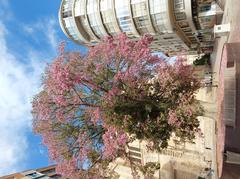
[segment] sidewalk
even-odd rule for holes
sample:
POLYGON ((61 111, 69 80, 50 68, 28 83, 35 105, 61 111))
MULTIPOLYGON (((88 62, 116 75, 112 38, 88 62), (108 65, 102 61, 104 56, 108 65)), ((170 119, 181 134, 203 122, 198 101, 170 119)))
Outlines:
MULTIPOLYGON (((216 148, 217 149, 216 153, 216 157, 217 165, 215 169, 217 168, 218 174, 220 177, 222 173, 223 158, 224 142, 225 139, 228 146, 231 142, 232 147, 234 143, 238 146, 240 151, 240 142, 239 138, 240 134, 240 117, 236 117, 236 128, 239 124, 239 133, 234 130, 227 128, 226 131, 226 139, 225 136, 225 125, 223 122, 224 116, 224 94, 225 96, 225 101, 231 102, 230 96, 228 97, 226 96, 230 94, 225 90, 232 88, 229 86, 230 82, 228 80, 232 78, 226 78, 226 75, 224 75, 226 68, 226 63, 231 57, 228 58, 227 53, 223 54, 223 48, 226 43, 240 42, 240 0, 228 0, 223 2, 225 5, 223 20, 223 24, 230 23, 231 25, 231 31, 228 37, 222 37, 216 40, 213 53, 211 58, 212 64, 212 70, 217 74, 215 80, 219 82, 219 86, 218 89, 213 89, 214 100, 217 104, 218 110, 216 121, 216 129, 217 127, 216 133, 217 137, 215 138, 216 148), (223 88, 225 83, 225 89, 223 88)), ((226 175, 226 171, 232 168, 233 172, 238 170, 236 168, 227 166, 224 163, 223 174, 222 179, 239 179, 231 175, 226 175)), ((240 76, 240 48, 238 52, 235 57, 239 57, 236 64, 236 77, 238 80, 240 76)), ((236 99, 236 105, 235 107, 240 105, 240 97, 236 99)), ((240 109, 237 109, 236 114, 240 113, 240 109)), ((240 90, 237 86, 236 91, 240 90)), ((236 96, 240 96, 237 93, 236 96)), ((234 176, 239 176, 238 174, 234 176)))

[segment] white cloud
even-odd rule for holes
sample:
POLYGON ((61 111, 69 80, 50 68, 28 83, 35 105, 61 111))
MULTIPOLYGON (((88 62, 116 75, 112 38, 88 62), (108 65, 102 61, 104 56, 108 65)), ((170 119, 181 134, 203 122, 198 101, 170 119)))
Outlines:
POLYGON ((9 7, 9 0, 1 0, 0 3, 1 10, 0 13, 0 17, 6 21, 7 20, 11 19, 12 17, 13 16, 11 11, 8 11, 9 7))
POLYGON ((32 34, 34 32, 34 28, 30 26, 24 26, 23 28, 26 33, 28 34, 32 34))
POLYGON ((56 35, 57 33, 54 27, 57 25, 55 20, 56 19, 52 18, 48 21, 47 30, 45 34, 49 43, 53 49, 56 49, 58 42, 57 35, 56 35))
MULTIPOLYGON (((27 139, 27 134, 30 130, 31 122, 31 100, 33 95, 39 90, 41 75, 43 71, 45 64, 44 58, 49 55, 49 56, 54 55, 57 42, 57 38, 54 21, 50 20, 48 24, 45 24, 46 31, 42 30, 43 35, 49 42, 49 46, 45 47, 50 49, 47 55, 37 49, 34 49, 29 46, 27 54, 25 56, 28 60, 27 64, 21 62, 18 55, 14 55, 8 47, 7 43, 6 35, 8 32, 4 24, 0 20, 0 93, 0 176, 22 170, 24 166, 24 162, 29 156, 27 150, 29 149, 30 145, 27 139)), ((35 35, 42 29, 38 29, 38 32, 35 31, 35 27, 33 24, 32 31, 30 25, 28 31, 35 35)), ((45 26, 39 22, 38 22, 38 26, 45 26)))
POLYGON ((6 29, 2 23, 0 23, 0 84, 0 134, 1 138, 0 143, 0 175, 5 173, 14 171, 18 169, 18 162, 24 160, 25 151, 27 148, 27 144, 25 134, 30 122, 29 110, 30 108, 29 98, 33 93, 34 89, 36 89, 36 86, 32 86, 32 81, 29 77, 26 71, 24 66, 20 63, 17 60, 8 50, 5 38, 6 29))
MULTIPOLYGON (((41 75, 47 61, 56 54, 56 48, 58 40, 57 31, 58 25, 57 21, 54 17, 42 18, 33 22, 35 23, 22 24, 22 22, 17 21, 11 9, 9 0, 0 0, 0 69, 0 176, 6 175, 15 172, 25 170, 26 161, 31 157, 28 152, 32 147, 27 135, 31 130, 31 102, 33 95, 39 91, 41 75), (25 34, 28 39, 26 40, 22 39, 17 42, 19 34, 13 33, 9 30, 6 23, 10 22, 20 29, 21 35, 25 34), (10 39, 15 39, 16 43, 8 41, 10 39), (44 48, 40 50, 38 46, 44 46, 44 48), (35 47, 32 43, 36 45, 38 49, 35 49, 35 47), (14 35, 13 38, 6 38, 11 36, 14 35), (17 46, 17 49, 12 49, 17 46)), ((42 155, 44 150, 40 148, 42 155)))
POLYGON ((23 27, 24 32, 31 36, 36 42, 39 42, 39 36, 36 36, 36 33, 43 33, 44 37, 44 41, 53 49, 56 49, 59 40, 57 36, 57 34, 56 27, 59 25, 57 21, 54 17, 49 17, 47 18, 38 20, 38 21, 32 24, 24 24, 23 27))

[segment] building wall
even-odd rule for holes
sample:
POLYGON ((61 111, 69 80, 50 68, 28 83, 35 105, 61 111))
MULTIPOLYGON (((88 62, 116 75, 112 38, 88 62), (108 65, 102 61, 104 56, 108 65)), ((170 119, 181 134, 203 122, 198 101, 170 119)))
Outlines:
MULTIPOLYGON (((196 135, 196 138, 193 143, 187 142, 183 143, 178 138, 173 135, 171 138, 167 149, 165 149, 158 153, 147 150, 146 146, 146 142, 137 140, 130 144, 130 146, 128 150, 129 152, 130 159, 134 161, 144 165, 149 162, 156 162, 160 163, 161 169, 155 173, 155 178, 168 179, 196 179, 199 177, 207 178, 209 171, 215 161, 212 154, 214 151, 214 146, 213 137, 211 137, 215 135, 215 120, 211 118, 205 116, 199 116, 198 118, 200 122, 200 128, 203 136, 196 135), (208 172, 204 169, 209 169, 208 172)), ((131 175, 131 170, 129 164, 122 159, 117 159, 113 168, 115 167, 115 171, 121 176, 131 179, 133 178, 131 175)), ((203 101, 208 101, 209 99, 208 93, 206 92, 207 88, 202 88, 196 95, 196 99, 203 101)), ((190 64, 199 56, 197 55, 187 55, 187 62, 190 64)), ((145 178, 142 175, 141 178, 145 178)))
POLYGON ((14 174, 13 174, 5 176, 0 177, 0 179, 21 179, 25 176, 20 173, 16 173, 14 174))
POLYGON ((13 174, 1 177, 0 178, 1 179, 30 179, 34 178, 49 179, 60 179, 61 177, 61 176, 57 174, 55 170, 56 166, 54 165, 46 167, 45 167, 32 170, 29 170, 13 174))
POLYGON ((203 46, 207 49, 205 41, 209 43, 212 41, 212 31, 210 31, 206 34, 198 30, 207 29, 211 29, 216 22, 216 18, 215 14, 212 14, 215 5, 212 0, 120 0, 62 0, 61 6, 59 12, 59 19, 61 27, 66 35, 76 43, 88 46, 92 46, 99 42, 101 38, 108 35, 113 36, 118 33, 123 32, 127 34, 130 39, 137 40, 146 33, 153 35, 154 41, 150 47, 155 51, 161 51, 165 53, 172 54, 183 51, 188 51, 189 49, 196 50, 203 46))
POLYGON ((171 21, 173 15, 169 10, 171 3, 167 0, 123 0, 120 1, 116 0, 62 0, 61 7, 59 13, 59 18, 61 26, 65 34, 71 39, 77 43, 89 46, 93 45, 106 35, 110 35, 112 36, 120 32, 127 33, 128 37, 134 40, 137 40, 146 33, 153 35, 155 40, 151 47, 153 50, 167 52, 169 53, 179 51, 187 50, 190 48, 183 41, 179 34, 175 32, 175 28, 171 21))
MULTIPOLYGON (((206 168, 211 168, 212 159, 210 153, 213 149, 212 137, 214 131, 209 131, 210 127, 212 130, 211 120, 200 116, 200 126, 205 136, 204 138, 200 137, 196 137, 195 143, 183 143, 179 141, 179 139, 173 136, 170 141, 167 149, 165 149, 158 153, 156 152, 149 152, 146 147, 146 143, 143 141, 141 142, 137 140, 130 144, 129 151, 130 159, 135 162, 140 162, 138 163, 144 165, 149 162, 155 162, 160 163, 161 169, 155 173, 154 177, 164 179, 184 179, 182 178, 191 179, 207 176, 206 168)), ((132 179, 131 170, 130 165, 122 159, 117 159, 114 164, 114 169, 120 176, 120 178, 132 179)), ((144 178, 144 176, 140 174, 140 178, 144 178)))

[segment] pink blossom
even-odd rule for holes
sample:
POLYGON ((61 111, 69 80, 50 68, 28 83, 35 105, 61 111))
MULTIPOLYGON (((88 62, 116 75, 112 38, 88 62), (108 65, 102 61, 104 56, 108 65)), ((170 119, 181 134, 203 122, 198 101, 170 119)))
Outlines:
POLYGON ((175 111, 171 110, 170 109, 168 115, 169 115, 168 119, 168 123, 173 126, 180 127, 181 123, 181 122, 177 117, 177 115, 175 111))
MULTIPOLYGON (((166 120, 161 121, 161 116, 167 116, 167 120, 169 131, 182 131, 192 136, 197 132, 198 121, 193 118, 196 114, 197 108, 190 107, 195 98, 195 91, 199 89, 199 81, 192 75, 193 71, 192 67, 186 64, 184 60, 179 59, 175 63, 170 64, 164 59, 152 55, 149 45, 153 40, 151 36, 146 35, 140 40, 136 42, 127 38, 126 34, 120 34, 114 37, 106 37, 97 46, 90 48, 88 53, 83 56, 76 52, 66 52, 64 42, 59 47, 60 54, 48 67, 45 72, 43 80, 43 89, 34 99, 32 103, 33 125, 35 132, 43 136, 43 144, 47 146, 50 158, 58 164, 57 171, 69 178, 87 178, 84 174, 89 172, 88 178, 98 176, 99 179, 103 175, 97 172, 102 169, 104 163, 114 159, 119 156, 123 156, 124 150, 130 140, 127 133, 129 125, 139 124, 143 133, 153 129, 149 126, 150 122, 158 121, 166 124, 166 120), (151 120, 146 119, 138 120, 141 114, 139 110, 144 108, 145 105, 146 111, 150 117, 152 108, 154 115, 151 116, 151 120), (83 164, 86 159, 95 164, 87 170, 83 170, 83 164), (164 107, 165 103, 173 109, 170 110, 164 107), (149 93, 150 85, 154 89, 151 94, 149 93), (163 106, 159 113, 158 109, 158 104, 163 106), (131 112, 128 111, 128 106, 133 107, 131 112), (184 119, 191 120, 191 123, 187 123, 184 119), (141 108, 136 108, 135 104, 141 108), (153 116, 157 116, 156 121, 153 116)), ((146 139, 152 141, 151 137, 146 139)), ((156 146, 152 144, 152 149, 156 146)), ((160 128, 164 126, 155 126, 160 128)))
POLYGON ((117 129, 113 127, 109 127, 103 136, 104 146, 104 151, 103 155, 105 158, 109 158, 111 159, 115 158, 118 153, 119 150, 124 150, 124 146, 125 146, 129 139, 127 134, 118 130, 117 129))

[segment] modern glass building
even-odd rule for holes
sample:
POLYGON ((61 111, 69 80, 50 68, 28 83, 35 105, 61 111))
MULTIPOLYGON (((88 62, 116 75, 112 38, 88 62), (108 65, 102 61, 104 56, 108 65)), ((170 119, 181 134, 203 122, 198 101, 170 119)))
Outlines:
POLYGON ((59 19, 63 32, 71 39, 75 42, 82 45, 91 46, 99 42, 100 39, 108 35, 113 36, 118 33, 123 32, 127 34, 129 38, 136 40, 146 33, 153 35, 154 41, 151 47, 154 51, 160 51, 170 53, 185 51, 191 49, 197 49, 201 44, 201 40, 195 34, 196 31, 200 30, 201 26, 195 21, 199 18, 193 18, 194 12, 193 4, 198 4, 197 0, 62 0, 61 6, 59 12, 59 19))

